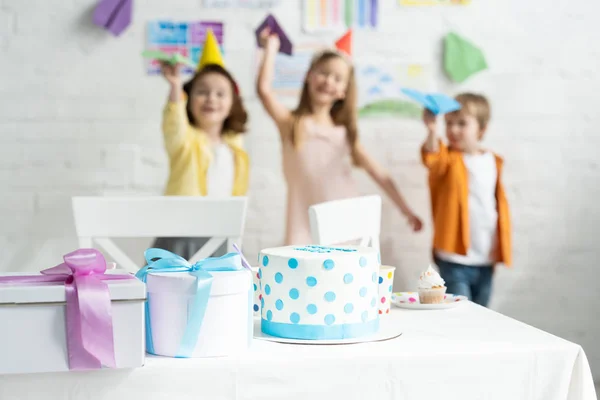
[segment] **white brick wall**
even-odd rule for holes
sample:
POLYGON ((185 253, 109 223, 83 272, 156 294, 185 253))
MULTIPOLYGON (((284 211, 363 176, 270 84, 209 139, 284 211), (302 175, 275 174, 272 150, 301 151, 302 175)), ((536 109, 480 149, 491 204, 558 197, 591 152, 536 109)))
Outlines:
MULTIPOLYGON (((271 122, 267 120, 253 93, 254 56, 252 30, 264 16, 260 11, 231 12, 201 9, 201 0, 145 0, 136 2, 133 26, 120 38, 113 38, 89 23, 95 0, 0 0, 0 187, 0 270, 38 270, 52 265, 76 246, 69 207, 70 195, 122 192, 161 193, 167 166, 159 129, 160 116, 168 88, 160 79, 144 76, 140 54, 144 40, 144 22, 151 18, 198 19, 220 19, 226 23, 227 62, 240 82, 252 120, 247 146, 252 158, 251 203, 244 246, 252 260, 260 248, 280 244, 283 232, 285 189, 281 174, 278 137, 271 122)), ((382 0, 381 32, 355 34, 356 57, 381 57, 434 64, 437 88, 453 93, 464 90, 483 91, 493 103, 493 121, 485 143, 505 156, 507 165, 505 177, 513 215, 515 254, 515 269, 498 271, 492 307, 496 310, 583 345, 598 379, 600 375, 600 348, 595 339, 600 333, 595 303, 600 300, 595 263, 600 259, 595 241, 600 235, 598 135, 595 128, 599 125, 597 94, 600 90, 600 65, 599 26, 600 2, 585 0, 552 3, 542 0, 481 0, 466 8, 399 9, 393 0, 382 0), (438 60, 442 53, 441 37, 450 29, 474 39, 486 52, 491 68, 462 85, 453 85, 443 77, 438 60)), ((390 119, 361 122, 361 137, 370 151, 391 170, 413 206, 427 219, 428 227, 423 234, 412 235, 387 199, 384 205, 382 241, 384 262, 399 267, 395 289, 410 288, 419 270, 427 266, 431 233, 425 173, 418 161, 418 146, 425 132, 416 121, 390 119)), ((294 39, 301 40, 299 0, 287 0, 275 12, 294 39)), ((360 171, 357 175, 365 194, 378 191, 360 171)), ((148 241, 126 244, 139 255, 148 241)))

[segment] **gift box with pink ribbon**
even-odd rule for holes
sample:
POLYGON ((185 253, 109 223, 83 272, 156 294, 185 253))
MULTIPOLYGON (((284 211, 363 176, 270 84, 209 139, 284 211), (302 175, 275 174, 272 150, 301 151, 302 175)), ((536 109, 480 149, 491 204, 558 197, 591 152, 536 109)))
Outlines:
POLYGON ((124 271, 106 269, 106 262, 102 254, 94 249, 79 249, 64 256, 63 263, 35 274, 0 274, 0 374, 48 372, 110 368, 134 368, 144 365, 144 305, 146 290, 144 283, 124 271))

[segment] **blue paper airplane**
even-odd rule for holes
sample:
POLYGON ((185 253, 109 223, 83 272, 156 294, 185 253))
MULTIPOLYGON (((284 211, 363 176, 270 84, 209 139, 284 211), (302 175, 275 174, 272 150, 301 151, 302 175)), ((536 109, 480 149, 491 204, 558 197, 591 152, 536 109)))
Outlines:
POLYGON ((419 103, 429 110, 435 115, 440 115, 459 110, 461 107, 460 103, 453 98, 443 94, 426 94, 416 90, 402 88, 402 92, 412 99, 419 103))

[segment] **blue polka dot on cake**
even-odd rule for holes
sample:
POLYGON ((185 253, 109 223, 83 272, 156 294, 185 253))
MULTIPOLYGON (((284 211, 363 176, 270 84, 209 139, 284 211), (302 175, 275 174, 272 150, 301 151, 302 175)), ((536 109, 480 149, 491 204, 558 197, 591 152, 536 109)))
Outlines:
POLYGON ((353 304, 349 303, 348 303, 344 306, 344 310, 346 314, 349 314, 353 312, 354 308, 353 304))
POLYGON ((383 277, 380 276, 379 279, 379 284, 383 283, 383 277))
POLYGON ((269 261, 269 260, 268 256, 263 256, 262 265, 266 267, 268 265, 269 261))
POLYGON ((327 302, 331 302, 335 301, 336 297, 335 293, 330 291, 325 293, 324 298, 327 302))
POLYGON ((279 299, 275 302, 275 305, 277 309, 278 310, 282 310, 284 306, 283 300, 279 299))
POLYGON ((292 312, 290 316, 290 321, 295 324, 299 323, 300 319, 300 315, 298 313, 292 312))
POLYGON ((271 291, 271 289, 270 285, 266 284, 264 290, 266 295, 270 295, 271 291))
POLYGON ((359 260, 359 263, 360 267, 365 267, 367 264, 367 259, 365 257, 361 256, 359 260))
POLYGON ((344 283, 349 284, 353 282, 353 275, 350 273, 346 273, 343 278, 344 283))
POLYGON ((366 287, 362 287, 359 291, 360 298, 361 297, 365 297, 367 293, 367 291, 368 291, 366 287))
POLYGON ((270 310, 269 309, 266 313, 267 320, 270 321, 272 320, 273 314, 272 316, 272 311, 270 310))
POLYGON ((295 300, 299 298, 299 292, 296 288, 292 288, 289 292, 289 295, 291 299, 295 300))
POLYGON ((316 314, 317 312, 317 306, 314 304, 308 304, 306 308, 308 313, 312 315, 316 314))
POLYGON ((275 282, 279 284, 280 283, 283 281, 283 275, 279 272, 275 274, 275 282))
POLYGON ((332 325, 335 321, 335 316, 331 314, 329 314, 324 317, 324 321, 327 326, 332 325))
POLYGON ((323 267, 327 270, 332 270, 334 268, 335 264, 333 260, 329 259, 328 259, 323 262, 323 267))
POLYGON ((297 259, 295 258, 290 258, 288 261, 288 267, 292 269, 296 269, 297 268, 299 264, 297 259))
POLYGON ((313 287, 317 285, 317 279, 315 277, 311 276, 310 276, 306 278, 306 282, 309 287, 313 287))

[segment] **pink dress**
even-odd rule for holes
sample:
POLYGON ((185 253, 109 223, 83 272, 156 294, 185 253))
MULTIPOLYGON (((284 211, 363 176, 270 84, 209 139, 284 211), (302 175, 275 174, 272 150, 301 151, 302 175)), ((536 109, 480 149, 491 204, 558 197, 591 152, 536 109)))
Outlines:
POLYGON ((288 188, 287 205, 286 236, 285 245, 299 245, 312 243, 310 231, 308 212, 309 206, 323 202, 359 196, 357 186, 352 176, 352 168, 350 154, 350 147, 347 141, 345 127, 337 126, 333 127, 315 124, 312 120, 304 119, 303 124, 304 134, 299 148, 295 148, 290 140, 283 143, 283 169, 288 188))

